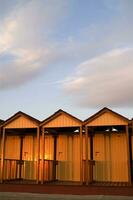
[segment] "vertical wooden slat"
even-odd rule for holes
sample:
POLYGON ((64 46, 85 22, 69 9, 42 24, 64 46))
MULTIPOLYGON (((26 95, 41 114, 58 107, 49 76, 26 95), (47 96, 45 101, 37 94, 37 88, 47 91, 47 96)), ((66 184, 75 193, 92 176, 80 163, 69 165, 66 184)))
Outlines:
POLYGON ((42 128, 42 164, 41 162, 42 166, 42 175, 41 184, 43 184, 44 180, 44 161, 45 147, 45 143, 44 139, 45 135, 44 136, 45 130, 46 129, 42 128))
POLYGON ((83 184, 83 139, 82 130, 82 126, 78 129, 80 129, 80 183, 83 184))
POLYGON ((88 128, 89 127, 85 126, 85 145, 86 149, 85 147, 86 155, 86 162, 85 173, 86 185, 88 185, 88 128))
POLYGON ((5 146, 5 128, 3 128, 2 139, 1 153, 1 184, 3 182, 4 170, 4 160, 5 146))
POLYGON ((38 126, 37 129, 37 175, 36 179, 37 185, 39 182, 39 172, 40 158, 40 130, 38 126))
POLYGON ((130 155, 129 142, 129 138, 128 125, 126 127, 126 136, 127 150, 127 160, 128 164, 127 162, 128 166, 128 182, 130 186, 131 184, 131 176, 130 163, 130 155))

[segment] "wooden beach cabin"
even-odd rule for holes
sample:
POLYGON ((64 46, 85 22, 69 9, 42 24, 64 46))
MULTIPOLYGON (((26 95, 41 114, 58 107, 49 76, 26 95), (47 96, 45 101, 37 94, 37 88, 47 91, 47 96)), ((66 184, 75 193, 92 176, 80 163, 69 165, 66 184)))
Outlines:
POLYGON ((48 118, 41 122, 40 126, 41 128, 41 141, 40 146, 41 152, 40 150, 41 164, 41 181, 42 183, 50 181, 56 181, 65 183, 76 182, 74 183, 81 182, 82 184, 82 121, 62 110, 59 110, 56 112, 48 118))
POLYGON ((39 171, 38 173, 39 167, 39 126, 40 122, 36 119, 22 112, 17 112, 17 113, 8 119, 2 124, 1 129, 1 160, 0 171, 1 169, 0 178, 1 182, 5 181, 18 180, 25 180, 38 182, 39 180, 39 171))
POLYGON ((94 182, 102 182, 127 183, 131 184, 130 161, 129 142, 129 138, 128 125, 129 121, 128 119, 113 111, 107 108, 104 108, 86 120, 84 121, 86 140, 86 149, 89 149, 88 148, 88 144, 90 147, 90 154, 86 153, 86 184, 88 184, 90 180, 90 172, 91 174, 91 180, 94 182), (89 162, 93 162, 95 163, 91 169, 92 170, 88 169, 89 163, 89 162), (89 144, 88 142, 88 137, 89 139, 89 144))

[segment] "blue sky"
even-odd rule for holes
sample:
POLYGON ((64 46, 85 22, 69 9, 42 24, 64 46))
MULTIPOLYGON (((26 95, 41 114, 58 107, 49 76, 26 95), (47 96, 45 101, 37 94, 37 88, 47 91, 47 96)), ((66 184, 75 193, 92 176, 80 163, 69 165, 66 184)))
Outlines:
POLYGON ((106 106, 130 118, 133 118, 133 36, 133 0, 37 0, 0 0, 0 106, 0 118, 5 119, 20 110, 42 120, 57 110, 61 108, 82 119, 85 119, 100 109, 106 106))

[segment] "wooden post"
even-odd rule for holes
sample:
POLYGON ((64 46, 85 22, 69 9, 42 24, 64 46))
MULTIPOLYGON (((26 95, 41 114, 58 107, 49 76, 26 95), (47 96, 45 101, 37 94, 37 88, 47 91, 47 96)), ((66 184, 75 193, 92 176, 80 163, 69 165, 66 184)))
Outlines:
POLYGON ((42 126, 42 164, 41 162, 42 166, 42 175, 41 184, 43 184, 44 180, 44 162, 45 148, 45 143, 44 139, 45 135, 44 136, 45 132, 45 130, 42 126))
POLYGON ((127 150, 127 157, 128 171, 128 182, 130 186, 131 184, 131 176, 130 163, 130 155, 129 142, 129 138, 128 125, 126 125, 126 136, 127 150))
POLYGON ((54 156, 53 169, 53 181, 57 180, 56 179, 56 157, 57 143, 57 136, 55 134, 54 139, 54 156))
POLYGON ((3 181, 4 176, 3 178, 4 175, 4 161, 5 147, 5 128, 3 128, 2 141, 1 154, 1 184, 3 181))
MULTIPOLYGON (((19 179, 23 178, 22 177, 22 164, 23 160, 22 160, 23 146, 23 136, 20 136, 20 154, 19 167, 19 179)), ((18 176, 14 177, 17 178, 17 177, 18 176)))
POLYGON ((130 167, 131 179, 131 183, 132 181, 132 156, 133 158, 132 149, 132 139, 133 131, 132 122, 131 125, 131 131, 129 133, 129 149, 130 153, 129 151, 130 155, 130 167))
POLYGON ((93 133, 91 133, 90 136, 90 160, 93 160, 93 133))
POLYGON ((86 155, 86 164, 85 167, 86 165, 85 170, 85 175, 86 181, 86 185, 88 185, 88 128, 89 127, 85 126, 85 145, 86 149, 85 147, 86 155))
POLYGON ((80 135, 80 182, 82 186, 83 183, 83 138, 82 131, 82 127, 81 125, 79 129, 80 135))
POLYGON ((37 172, 36 182, 38 185, 39 181, 39 173, 40 169, 39 171, 40 161, 40 130, 38 126, 37 129, 37 170, 36 168, 37 172))
POLYGON ((91 183, 93 180, 93 164, 94 166, 93 159, 93 133, 91 133, 89 134, 90 138, 90 157, 89 170, 89 178, 90 178, 89 182, 91 183))
POLYGON ((109 158, 110 162, 109 171, 109 180, 112 181, 112 160, 113 162, 112 155, 112 151, 111 150, 112 146, 111 148, 112 138, 112 133, 109 133, 109 158))

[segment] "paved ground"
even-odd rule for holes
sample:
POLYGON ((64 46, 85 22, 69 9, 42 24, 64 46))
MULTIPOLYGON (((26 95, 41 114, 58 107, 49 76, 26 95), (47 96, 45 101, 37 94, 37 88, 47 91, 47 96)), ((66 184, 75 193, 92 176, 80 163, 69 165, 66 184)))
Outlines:
MULTIPOLYGON (((63 194, 70 195, 84 195, 82 196, 89 195, 98 195, 122 196, 128 196, 133 197, 133 186, 125 187, 113 187, 105 186, 91 186, 93 185, 87 186, 75 186, 51 185, 45 185, 37 184, 39 185, 33 184, 34 185, 30 184, 0 184, 0 192, 4 192, 9 193, 7 192, 20 193, 29 193, 48 194, 56 194, 65 195, 63 194)), ((101 197, 102 196, 98 197, 101 198, 101 197)), ((0 199, 1 200, 1 197, 0 199)))
POLYGON ((74 195, 57 195, 43 194, 39 194, 23 193, 10 193, 0 192, 0 199, 3 200, 133 200, 133 197, 116 196, 111 196, 97 195, 91 196, 93 195, 88 196, 74 195))
POLYGON ((129 200, 133 199, 133 197, 121 196, 111 196, 97 195, 91 196, 93 195, 88 196, 74 195, 57 195, 43 194, 39 194, 23 193, 11 193, 0 192, 0 199, 3 200, 32 200, 30 199, 35 200, 45 200, 43 199, 48 200, 103 200, 101 199, 106 200, 129 200))

